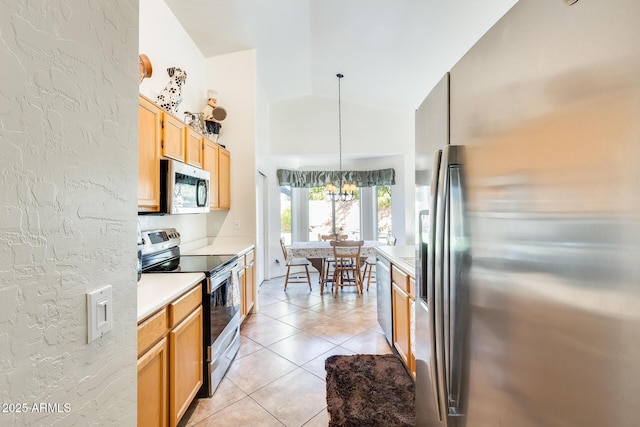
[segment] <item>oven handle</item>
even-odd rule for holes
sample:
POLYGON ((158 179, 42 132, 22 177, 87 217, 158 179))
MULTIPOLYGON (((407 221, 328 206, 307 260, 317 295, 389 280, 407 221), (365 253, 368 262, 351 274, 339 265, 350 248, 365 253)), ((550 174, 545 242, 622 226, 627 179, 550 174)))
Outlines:
POLYGON ((237 263, 235 263, 227 267, 213 276, 207 278, 207 295, 211 295, 211 293, 220 287, 226 280, 230 279, 233 274, 234 274, 234 270, 237 270, 237 263))

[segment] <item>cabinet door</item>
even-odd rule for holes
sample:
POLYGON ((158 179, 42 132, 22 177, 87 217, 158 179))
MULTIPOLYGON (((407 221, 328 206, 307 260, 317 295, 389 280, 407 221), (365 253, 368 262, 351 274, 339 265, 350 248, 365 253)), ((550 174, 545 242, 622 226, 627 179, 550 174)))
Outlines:
POLYGON ((156 427, 160 426, 164 427, 168 426, 168 397, 167 382, 168 356, 167 339, 163 338, 159 342, 140 357, 137 364, 138 373, 137 396, 137 425, 140 427, 156 427))
POLYGON ((248 253, 245 256, 246 275, 245 279, 246 287, 245 285, 244 300, 245 310, 246 314, 249 314, 253 308, 254 304, 255 278, 255 258, 253 250, 248 253))
POLYGON ((218 192, 218 209, 230 209, 230 152, 220 147, 219 152, 219 157, 218 192))
POLYGON ((201 168, 203 167, 203 138, 201 134, 187 126, 185 128, 186 154, 186 163, 201 168))
POLYGON ((203 159, 203 169, 208 171, 210 174, 210 209, 218 209, 218 159, 219 145, 207 139, 204 140, 203 159))
POLYGON ((140 96, 139 101, 139 125, 138 148, 138 211, 143 212, 158 212, 160 209, 160 161, 161 121, 162 113, 157 105, 146 99, 140 96))
POLYGON ((170 390, 169 394, 170 410, 170 426, 175 426, 184 414, 200 388, 203 382, 203 321, 202 306, 198 306, 196 310, 169 332, 170 361, 169 376, 170 390))
POLYGON ((185 124, 178 119, 164 112, 162 114, 162 156, 185 162, 185 144, 184 140, 185 136, 185 124))
POLYGON ((409 367, 410 335, 410 302, 408 294, 395 283, 392 283, 393 324, 393 339, 394 345, 405 365, 409 367))
POLYGON ((242 301, 241 302, 241 321, 243 321, 247 315, 246 298, 246 274, 247 270, 242 266, 238 272, 239 285, 240 285, 242 301))

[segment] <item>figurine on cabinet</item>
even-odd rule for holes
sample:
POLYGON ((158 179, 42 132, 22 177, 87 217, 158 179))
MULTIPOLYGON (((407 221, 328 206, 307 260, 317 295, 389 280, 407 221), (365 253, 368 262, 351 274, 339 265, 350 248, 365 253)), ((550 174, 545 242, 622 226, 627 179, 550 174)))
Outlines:
POLYGON ((170 79, 169 83, 157 97, 157 104, 163 109, 171 113, 177 114, 178 110, 178 106, 182 100, 181 89, 182 91, 182 85, 186 82, 187 72, 177 67, 172 67, 167 69, 170 79))
POLYGON ((209 90, 207 96, 207 103, 202 111, 202 116, 204 117, 207 133, 208 133, 216 137, 219 135, 221 127, 221 122, 225 119, 227 114, 225 109, 217 105, 217 99, 218 93, 214 90, 209 90))

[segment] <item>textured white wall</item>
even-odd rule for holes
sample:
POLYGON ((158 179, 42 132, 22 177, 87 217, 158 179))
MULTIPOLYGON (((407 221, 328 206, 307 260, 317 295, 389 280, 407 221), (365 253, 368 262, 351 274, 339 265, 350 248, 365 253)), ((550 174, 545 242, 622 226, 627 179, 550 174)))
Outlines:
POLYGON ((137 84, 138 4, 137 0, 67 1, 38 2, 15 0, 0 2, 0 172, 2 176, 0 208, 0 403, 26 403, 27 413, 0 413, 0 425, 136 425, 136 294, 135 254, 137 155, 137 84), (106 285, 113 286, 114 330, 92 343, 87 345, 86 292, 106 285))

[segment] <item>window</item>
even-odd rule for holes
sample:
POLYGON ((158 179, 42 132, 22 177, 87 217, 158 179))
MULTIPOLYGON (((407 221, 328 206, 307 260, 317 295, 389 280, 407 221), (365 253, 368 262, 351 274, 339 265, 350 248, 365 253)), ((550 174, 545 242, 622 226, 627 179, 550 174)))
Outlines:
POLYGON ((285 238, 285 244, 291 244, 292 240, 292 206, 291 195, 292 195, 290 186, 281 186, 280 189, 280 198, 281 220, 281 236, 285 238))
MULTIPOLYGON (((308 241, 316 241, 320 240, 320 235, 325 235, 333 233, 333 201, 327 195, 324 187, 309 188, 308 197, 309 206, 308 213, 309 232, 308 241)), ((356 195, 352 201, 335 201, 335 222, 336 232, 349 235, 349 239, 358 239, 360 235, 360 219, 359 214, 360 210, 359 195, 359 191, 356 191, 356 195)))
POLYGON ((335 208, 335 228, 338 233, 347 235, 349 240, 378 240, 386 242, 387 237, 391 235, 391 187, 384 186, 357 188, 354 199, 349 201, 332 201, 327 195, 324 187, 306 188, 292 188, 288 186, 281 186, 281 233, 287 243, 302 241, 319 241, 321 235, 332 234, 334 218, 333 213, 335 208))
POLYGON ((391 202, 391 187, 388 185, 380 185, 376 187, 377 199, 377 240, 385 242, 392 234, 392 225, 391 202))

